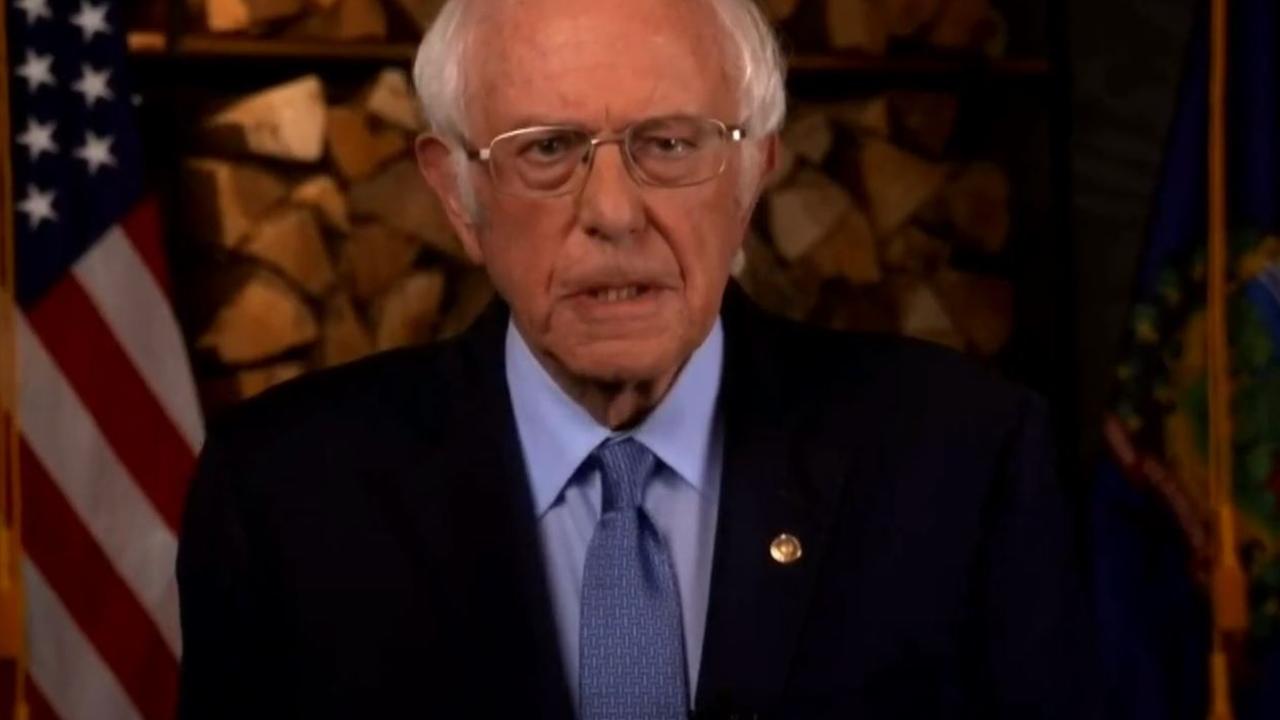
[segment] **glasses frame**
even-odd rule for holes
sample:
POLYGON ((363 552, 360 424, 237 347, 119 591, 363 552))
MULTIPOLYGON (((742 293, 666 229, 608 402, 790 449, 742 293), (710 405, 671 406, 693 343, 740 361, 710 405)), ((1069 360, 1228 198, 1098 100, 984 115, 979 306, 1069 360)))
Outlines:
POLYGON ((571 180, 558 190, 542 192, 532 190, 522 193, 503 190, 492 161, 492 151, 495 146, 505 140, 522 135, 552 131, 586 132, 581 126, 565 124, 523 127, 497 135, 486 147, 476 148, 464 143, 464 150, 469 161, 482 163, 487 167, 495 188, 501 193, 523 197, 542 198, 559 197, 575 193, 584 186, 593 166, 597 149, 603 145, 614 144, 618 145, 626 167, 633 180, 644 186, 667 189, 675 189, 695 186, 709 182, 723 173, 728 161, 727 152, 721 159, 720 165, 713 174, 704 179, 681 184, 659 183, 649 178, 637 164, 631 153, 630 138, 635 129, 650 123, 667 119, 695 120, 712 124, 717 127, 722 139, 730 145, 736 145, 747 138, 747 133, 743 125, 731 125, 714 118, 679 115, 650 117, 633 123, 617 133, 588 136, 589 145, 582 162, 587 168, 580 181, 571 180))

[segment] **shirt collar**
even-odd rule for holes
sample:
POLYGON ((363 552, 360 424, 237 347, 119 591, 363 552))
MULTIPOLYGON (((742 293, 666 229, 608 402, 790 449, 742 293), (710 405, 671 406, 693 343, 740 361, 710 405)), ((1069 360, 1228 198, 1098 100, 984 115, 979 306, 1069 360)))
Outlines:
MULTIPOLYGON (((505 342, 506 374, 516 423, 537 516, 541 517, 556 501, 565 486, 595 447, 616 434, 597 422, 556 384, 534 355, 514 325, 509 323, 505 342)), ((662 401, 638 427, 617 436, 631 436, 649 448, 663 463, 700 492, 705 486, 707 462, 712 442, 723 361, 723 329, 718 318, 709 335, 691 357, 662 401)))

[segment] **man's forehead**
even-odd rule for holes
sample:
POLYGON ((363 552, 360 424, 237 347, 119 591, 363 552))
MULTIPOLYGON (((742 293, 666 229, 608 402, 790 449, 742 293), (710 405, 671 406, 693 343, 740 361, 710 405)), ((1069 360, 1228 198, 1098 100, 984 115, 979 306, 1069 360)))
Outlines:
POLYGON ((727 76, 723 30, 709 0, 481 0, 468 59, 468 102, 479 114, 502 124, 527 115, 554 120, 604 120, 581 116, 611 112, 621 121, 637 113, 684 111, 710 112, 723 103, 727 76))
POLYGON ((589 15, 598 21, 613 18, 621 23, 640 17, 647 17, 652 20, 664 16, 670 18, 674 24, 683 25, 694 19, 699 23, 711 20, 716 15, 715 0, 462 0, 468 3, 467 12, 482 22, 495 22, 500 26, 510 26, 522 23, 537 22, 565 17, 585 17, 589 15))

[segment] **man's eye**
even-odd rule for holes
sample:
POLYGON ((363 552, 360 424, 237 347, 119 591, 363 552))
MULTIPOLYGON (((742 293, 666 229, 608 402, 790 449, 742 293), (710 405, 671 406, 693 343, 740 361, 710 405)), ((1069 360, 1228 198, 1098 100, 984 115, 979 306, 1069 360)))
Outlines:
POLYGON ((656 155, 677 156, 683 155, 693 151, 696 147, 695 143, 683 138, 666 136, 649 136, 642 139, 641 146, 642 150, 656 155))
POLYGON ((522 150, 521 155, 534 159, 545 160, 562 158, 570 151, 573 145, 572 139, 566 136, 550 136, 531 140, 522 150))

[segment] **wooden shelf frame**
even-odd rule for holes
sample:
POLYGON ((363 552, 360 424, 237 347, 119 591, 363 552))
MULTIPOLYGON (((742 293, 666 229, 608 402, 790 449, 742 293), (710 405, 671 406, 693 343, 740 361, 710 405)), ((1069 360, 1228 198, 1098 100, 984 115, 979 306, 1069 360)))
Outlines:
MULTIPOLYGON (((142 30, 128 33, 128 45, 132 56, 141 59, 175 56, 186 59, 286 59, 408 64, 412 62, 417 48, 414 42, 330 42, 281 38, 262 38, 200 34, 185 34, 172 39, 163 32, 142 30)), ((884 76, 935 79, 969 76, 978 76, 1005 79, 1030 79, 1047 78, 1051 73, 1050 60, 1039 58, 988 59, 977 57, 954 57, 934 56, 881 58, 863 55, 830 53, 826 54, 799 54, 790 59, 790 72, 798 74, 834 74, 871 78, 884 76)))
POLYGON ((182 58, 205 59, 289 59, 342 60, 371 62, 404 63, 411 62, 416 50, 415 44, 379 41, 373 42, 332 42, 283 38, 262 38, 200 34, 183 35, 172 40, 161 31, 132 31, 126 36, 130 54, 140 59, 175 56, 182 58))

